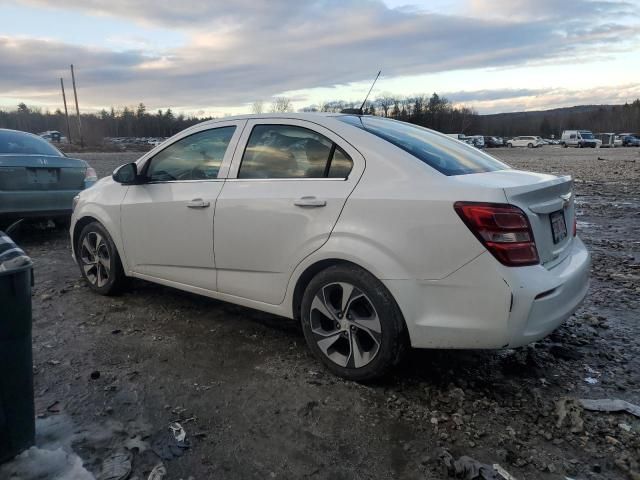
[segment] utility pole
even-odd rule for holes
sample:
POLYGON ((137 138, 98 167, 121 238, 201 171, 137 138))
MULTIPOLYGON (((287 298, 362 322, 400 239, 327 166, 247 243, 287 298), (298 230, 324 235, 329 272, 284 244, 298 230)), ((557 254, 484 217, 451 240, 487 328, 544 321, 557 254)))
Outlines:
POLYGON ((77 93, 75 80, 74 69, 73 64, 71 64, 71 70, 72 82, 74 93, 75 103, 76 107, 77 119, 78 130, 80 141, 80 146, 84 148, 84 143, 82 133, 82 128, 80 115, 78 103, 77 93))
POLYGON ((72 140, 70 132, 70 126, 68 112, 66 98, 63 80, 61 76, 60 81, 64 105, 66 122, 67 128, 67 134, 68 142, 72 144, 72 140))

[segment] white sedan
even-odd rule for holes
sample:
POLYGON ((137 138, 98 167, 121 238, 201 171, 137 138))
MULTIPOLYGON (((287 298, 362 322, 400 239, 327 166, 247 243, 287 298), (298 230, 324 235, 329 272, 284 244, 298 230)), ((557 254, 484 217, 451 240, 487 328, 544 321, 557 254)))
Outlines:
POLYGON ((237 117, 205 122, 179 133, 132 163, 123 166, 76 197, 70 230, 74 256, 86 281, 96 292, 107 295, 121 289, 127 277, 135 277, 299 320, 311 351, 334 373, 360 382, 382 375, 399 362, 407 348, 493 348, 518 347, 546 336, 572 314, 587 294, 590 256, 577 235, 571 178, 515 170, 475 148, 428 129, 379 117, 336 114, 278 114, 237 117))

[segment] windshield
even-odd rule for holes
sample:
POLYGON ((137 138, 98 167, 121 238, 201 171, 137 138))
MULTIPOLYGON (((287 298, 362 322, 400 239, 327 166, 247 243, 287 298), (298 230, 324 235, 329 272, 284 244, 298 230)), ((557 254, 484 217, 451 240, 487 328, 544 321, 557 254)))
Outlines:
POLYGON ((469 145, 434 131, 408 123, 378 117, 366 116, 340 116, 339 120, 364 130, 402 149, 447 176, 477 173, 481 173, 509 169, 507 165, 469 145))
POLYGON ((0 130, 0 154, 12 154, 16 155, 29 154, 55 156, 59 157, 63 156, 59 151, 45 140, 39 137, 27 133, 9 130, 0 130))
POLYGON ((591 132, 587 131, 581 131, 580 134, 583 139, 594 139, 594 135, 591 132))

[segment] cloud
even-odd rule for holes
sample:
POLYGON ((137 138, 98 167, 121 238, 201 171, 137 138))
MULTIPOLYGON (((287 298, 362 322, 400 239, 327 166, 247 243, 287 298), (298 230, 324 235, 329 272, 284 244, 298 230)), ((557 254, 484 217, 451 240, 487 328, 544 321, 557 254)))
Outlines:
MULTIPOLYGON (((568 0, 577 9, 569 22, 558 16, 549 20, 459 16, 435 14, 409 9, 390 9, 378 0, 274 0, 259 3, 253 0, 221 1, 141 1, 57 0, 56 7, 80 10, 90 15, 107 15, 185 32, 189 40, 186 44, 152 54, 138 48, 120 52, 33 38, 0 38, 0 90, 28 97, 36 90, 50 89, 50 102, 57 102, 57 80, 72 61, 77 67, 83 105, 101 106, 130 104, 142 101, 152 106, 167 106, 191 108, 236 106, 289 91, 341 85, 370 79, 380 67, 387 78, 452 70, 521 65, 563 59, 577 61, 596 52, 606 55, 608 46, 625 38, 632 43, 640 36, 639 25, 621 24, 608 14, 626 7, 624 2, 589 2, 585 0, 568 0)), ((473 0, 474 8, 510 9, 539 7, 548 12, 556 2, 541 1, 473 0)), ((28 0, 29 5, 52 5, 44 0, 28 0)))
POLYGON ((6 37, 0 36, 0 72, 0 91, 18 91, 23 88, 34 89, 45 89, 56 83, 59 77, 67 76, 70 63, 80 64, 85 73, 85 81, 92 84, 125 82, 132 79, 134 69, 153 58, 138 51, 112 52, 108 50, 88 48, 82 46, 65 44, 47 39, 6 37))
POLYGON ((538 19, 551 18, 561 21, 582 20, 595 17, 607 16, 636 15, 637 5, 629 1, 567 0, 538 0, 534 1, 528 0, 468 0, 472 12, 477 15, 506 17, 513 19, 538 19))
POLYGON ((454 103, 462 103, 488 101, 509 99, 534 96, 546 93, 548 90, 540 89, 497 89, 472 91, 444 92, 442 95, 454 103))
POLYGON ((631 83, 615 86, 601 86, 584 89, 559 88, 551 89, 505 89, 453 92, 442 94, 455 104, 463 104, 474 107, 479 113, 485 114, 502 112, 542 110, 579 105, 622 104, 640 98, 640 83, 631 83))

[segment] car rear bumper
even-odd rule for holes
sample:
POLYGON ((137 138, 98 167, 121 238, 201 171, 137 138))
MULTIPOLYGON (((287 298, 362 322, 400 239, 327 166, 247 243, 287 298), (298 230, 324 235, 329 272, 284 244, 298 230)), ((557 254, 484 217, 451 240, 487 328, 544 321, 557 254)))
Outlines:
POLYGON ((580 238, 574 237, 568 256, 560 263, 548 270, 541 266, 527 267, 513 272, 506 280, 514 290, 514 299, 509 321, 510 330, 509 347, 522 346, 545 337, 559 326, 574 313, 585 297, 589 286, 590 255, 580 238))
POLYGON ((579 238, 574 238, 569 256, 550 270, 540 265, 525 267, 512 268, 501 266, 487 251, 452 274, 440 280, 384 280, 383 282, 394 296, 405 318, 412 346, 418 348, 495 348, 518 347, 545 337, 566 320, 578 307, 584 298, 588 289, 590 261, 589 253, 579 238))
POLYGON ((50 216, 71 215, 73 197, 78 194, 80 190, 73 190, 54 190, 32 191, 0 191, 0 215, 8 217, 26 217, 41 216, 46 217, 50 216))

